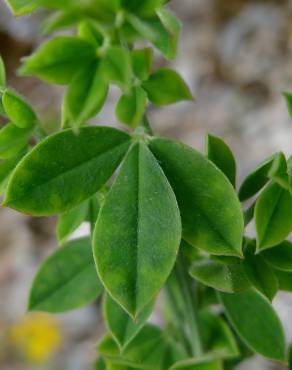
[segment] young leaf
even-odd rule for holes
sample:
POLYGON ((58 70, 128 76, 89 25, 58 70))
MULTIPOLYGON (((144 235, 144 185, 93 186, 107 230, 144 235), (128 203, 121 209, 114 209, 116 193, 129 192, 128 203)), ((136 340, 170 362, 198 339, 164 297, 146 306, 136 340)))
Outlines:
POLYGON ((205 250, 213 254, 219 255, 242 256, 243 217, 241 207, 236 194, 232 186, 228 180, 214 164, 197 151, 185 145, 175 141, 162 138, 153 138, 150 143, 150 148, 161 165, 176 195, 181 213, 184 239, 194 246, 205 250))
POLYGON ((153 156, 144 143, 137 143, 131 149, 113 186, 109 192, 101 209, 94 232, 94 255, 99 275, 109 294, 133 317, 137 317, 144 307, 151 301, 161 288, 170 273, 175 261, 181 238, 181 226, 179 212, 174 194, 167 180, 153 156))
POLYGON ((267 159, 262 163, 249 175, 245 179, 240 187, 239 192, 239 198, 242 202, 249 199, 255 195, 266 185, 269 180, 268 174, 270 169, 277 154, 275 154, 267 159))
POLYGON ((95 22, 88 20, 80 22, 80 23, 78 27, 78 34, 79 38, 84 39, 84 40, 92 43, 95 47, 102 46, 103 41, 103 37, 95 22))
POLYGON ((125 94, 121 96, 117 104, 116 109, 116 115, 120 122, 127 124, 131 127, 135 127, 141 122, 145 109, 147 102, 147 96, 145 92, 141 87, 137 86, 137 87, 132 88, 129 94, 125 94))
POLYGON ((279 285, 279 289, 283 291, 292 292, 292 272, 290 271, 286 271, 275 269, 274 268, 274 273, 276 274, 278 281, 279 285))
POLYGON ((122 350, 131 342, 140 331, 143 327, 148 319, 153 310, 154 304, 154 300, 147 304, 135 321, 114 301, 110 297, 109 295, 106 295, 104 301, 104 315, 106 322, 107 328, 121 349, 122 350))
POLYGON ((206 309, 199 312, 200 331, 202 340, 203 340, 205 350, 215 356, 221 358, 230 358, 239 356, 239 351, 236 340, 232 331, 226 322, 223 318, 206 309))
POLYGON ((7 123, 0 131, 0 158, 5 159, 10 158, 16 155, 21 151, 27 146, 27 142, 32 132, 30 128, 24 128, 26 129, 16 127, 13 123, 7 123))
POLYGON ((289 188, 288 170, 287 163, 285 156, 282 152, 281 152, 276 155, 267 176, 276 182, 285 189, 288 190, 289 188))
POLYGON ((5 191, 10 177, 12 172, 18 163, 25 153, 25 151, 24 151, 8 159, 2 160, 0 162, 0 194, 2 195, 5 191))
POLYGON ((142 367, 147 369, 162 370, 162 364, 167 347, 166 342, 159 328, 149 324, 146 324, 136 337, 130 342, 121 355, 119 348, 113 339, 109 336, 104 337, 98 344, 98 352, 118 365, 126 365, 130 368, 142 367))
POLYGON ((65 103, 64 101, 65 112, 72 127, 78 128, 88 120, 96 115, 102 108, 106 99, 108 90, 108 86, 105 82, 101 74, 100 61, 93 61, 90 65, 78 72, 72 80, 65 96, 65 103))
POLYGON ((292 94, 288 92, 284 92, 283 95, 286 100, 288 111, 291 117, 292 115, 292 94))
POLYGON ((59 11, 51 13, 53 14, 48 14, 42 23, 42 33, 45 35, 67 28, 77 23, 82 16, 79 11, 76 11, 78 10, 71 8, 73 9, 68 9, 64 11, 59 11))
POLYGON ((257 246, 258 250, 266 249, 274 246, 282 242, 292 230, 292 215, 291 211, 292 207, 292 195, 286 190, 281 187, 276 183, 272 183, 262 192, 256 203, 255 212, 255 217, 257 236, 257 246))
POLYGON ((176 51, 177 47, 178 40, 182 29, 182 27, 181 23, 174 13, 168 8, 166 7, 162 7, 158 9, 157 9, 156 13, 158 17, 167 31, 169 32, 171 44, 174 52, 176 51))
POLYGON ((236 164, 235 159, 230 149, 223 140, 218 137, 214 136, 215 135, 208 134, 206 138, 206 148, 207 156, 227 177, 235 188, 236 176, 236 164))
POLYGON ((121 4, 124 9, 131 12, 136 14, 139 16, 144 17, 148 17, 154 15, 157 8, 161 7, 163 4, 163 0, 143 0, 145 1, 137 0, 121 0, 121 4))
POLYGON ((192 95, 189 89, 181 77, 173 70, 166 68, 162 68, 151 74, 148 80, 143 82, 142 86, 146 91, 148 95, 150 101, 159 106, 166 105, 178 102, 184 100, 192 100, 192 95))
POLYGON ((220 359, 213 357, 209 355, 205 355, 205 356, 198 357, 180 361, 171 366, 169 370, 223 370, 223 367, 222 362, 220 359))
POLYGON ((48 258, 43 262, 38 271, 33 282, 29 299, 29 311, 63 312, 74 309, 93 302, 100 294, 102 290, 102 286, 97 276, 92 255, 90 238, 84 238, 71 241, 59 248, 48 258))
POLYGON ((280 244, 270 249, 261 252, 261 256, 272 266, 277 269, 283 270, 286 271, 292 271, 292 243, 289 241, 285 241, 280 244))
POLYGON ((278 290, 278 282, 277 278, 272 269, 265 261, 262 256, 249 254, 245 258, 243 262, 244 269, 248 279, 255 288, 264 295, 271 301, 272 301, 276 294, 278 290))
POLYGON ((101 356, 97 361, 94 366, 94 370, 109 370, 106 368, 106 364, 103 358, 101 356))
POLYGON ((11 122, 20 128, 29 128, 34 126, 37 122, 37 116, 29 105, 18 95, 14 92, 10 90, 6 90, 2 97, 2 101, 3 107, 7 116, 11 122))
POLYGON ((89 201, 87 200, 78 205, 78 206, 73 208, 59 216, 57 227, 57 237, 59 242, 64 242, 80 225, 86 218, 88 213, 89 205, 89 201))
POLYGON ((142 81, 148 79, 153 61, 153 50, 150 48, 144 48, 142 49, 136 49, 132 51, 131 50, 131 54, 132 66, 133 72, 138 79, 142 81))
POLYGON ((113 173, 122 159, 130 144, 130 138, 127 134, 115 129, 107 127, 82 127, 77 135, 71 130, 65 130, 47 138, 37 145, 18 165, 9 183, 7 193, 4 204, 23 212, 38 215, 51 215, 65 212, 77 205, 95 193, 103 186, 113 173))
POLYGON ((280 361, 285 361, 285 340, 282 326, 279 319, 269 302, 259 293, 251 289, 236 294, 218 293, 220 300, 224 307, 228 319, 238 334, 248 347, 254 351, 270 359, 280 361))
POLYGON ((226 264, 210 260, 204 260, 193 263, 189 271, 191 276, 203 284, 213 288, 220 291, 232 293, 237 292, 248 289, 250 287, 250 283, 241 265, 242 264, 226 264))
POLYGON ((34 75, 50 83, 63 84, 69 84, 76 73, 85 67, 96 58, 95 48, 91 43, 75 37, 63 36, 59 36, 45 43, 31 56, 24 59, 24 63, 21 68, 20 71, 22 75, 34 75))
POLYGON ((118 84, 122 89, 127 91, 129 88, 132 75, 131 65, 131 61, 130 56, 128 51, 121 47, 115 46, 108 49, 102 60, 101 71, 103 77, 106 83, 111 82, 118 84))
POLYGON ((253 202, 248 208, 244 210, 244 223, 246 227, 251 221, 254 217, 254 214, 256 202, 253 202))
POLYGON ((148 40, 168 59, 174 59, 175 55, 176 55, 178 35, 177 29, 167 29, 158 15, 149 18, 143 19, 139 18, 134 15, 127 15, 127 19, 135 30, 144 38, 148 40))
POLYGON ((0 87, 4 87, 6 84, 6 75, 4 62, 0 54, 0 87))
POLYGON ((38 1, 36 0, 6 0, 6 2, 12 12, 15 16, 20 16, 33 12, 38 6, 38 1))

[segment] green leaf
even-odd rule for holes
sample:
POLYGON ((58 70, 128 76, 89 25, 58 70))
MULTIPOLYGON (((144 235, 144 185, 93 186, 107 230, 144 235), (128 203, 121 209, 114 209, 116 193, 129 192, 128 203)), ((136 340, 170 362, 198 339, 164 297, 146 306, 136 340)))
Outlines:
POLYGON ((184 100, 193 100, 191 93, 189 89, 181 77, 173 70, 166 68, 162 68, 151 74, 148 80, 143 82, 142 86, 146 91, 148 95, 150 101, 159 106, 166 105, 178 102, 184 100))
POLYGON ((10 158, 16 155, 21 151, 27 146, 27 142, 32 132, 30 128, 19 128, 15 126, 15 125, 11 123, 7 123, 0 131, 0 158, 5 159, 10 158))
POLYGON ((236 178, 236 164, 235 159, 232 152, 225 142, 220 138, 210 134, 208 134, 206 138, 206 147, 207 157, 225 174, 230 181, 235 188, 236 178))
POLYGON ((263 162, 250 174, 245 179, 240 187, 239 192, 239 198, 242 202, 247 200, 255 195, 266 185, 269 180, 268 174, 270 169, 277 154, 275 154, 267 159, 263 162))
POLYGON ((91 43, 75 37, 63 36, 59 36, 45 43, 31 56, 24 59, 24 63, 19 71, 23 75, 34 75, 50 83, 62 84, 66 84, 70 83, 72 79, 80 70, 85 68, 88 64, 96 58, 95 48, 91 43))
POLYGON ((273 308, 267 300, 259 293, 253 290, 248 290, 235 294, 219 293, 220 300, 224 307, 228 319, 238 334, 248 347, 254 351, 270 359, 280 361, 285 361, 285 340, 282 325, 273 308))
POLYGON ((115 129, 107 127, 95 127, 82 127, 77 135, 71 130, 65 130, 47 138, 37 145, 18 165, 9 183, 6 197, 4 201, 5 205, 26 213, 37 215, 51 215, 65 212, 77 205, 95 193, 103 186, 113 173, 130 145, 130 138, 127 134, 115 129))
POLYGON ((167 344, 160 329, 150 324, 146 324, 136 337, 130 342, 121 355, 119 348, 115 341, 109 336, 104 337, 98 345, 98 352, 118 365, 126 365, 130 367, 137 367, 150 370, 163 370, 162 365, 167 348, 167 344))
POLYGON ((92 43, 95 47, 102 46, 103 40, 103 36, 97 25, 98 24, 93 21, 88 20, 84 20, 79 24, 78 29, 78 34, 79 38, 92 43))
POLYGON ((144 143, 137 143, 131 149, 125 160, 119 175, 107 196, 99 214, 94 234, 94 252, 97 268, 101 279, 110 295, 133 317, 137 317, 141 311, 156 295, 166 280, 174 264, 181 238, 181 227, 178 207, 171 187, 154 157, 144 143))
POLYGON ((274 269, 274 273, 276 274, 278 281, 279 285, 279 289, 283 291, 292 292, 292 272, 290 271, 284 271, 276 269, 274 269))
POLYGON ((256 202, 255 213, 255 217, 257 236, 257 246, 258 250, 266 249, 275 246, 284 240, 292 230, 292 195, 286 190, 275 183, 271 183, 261 194, 256 202))
POLYGON ((107 370, 106 367, 106 366, 105 362, 103 358, 99 358, 96 362, 94 366, 94 370, 107 370))
POLYGON ((108 93, 108 86, 103 79, 99 61, 93 61, 90 65, 78 72, 72 80, 65 96, 65 112, 72 127, 78 128, 88 120, 96 115, 100 111, 104 104, 108 93))
POLYGON ((276 182, 282 187, 287 190, 289 189, 288 169, 287 162, 285 156, 281 151, 280 153, 278 153, 274 159, 274 160, 268 173, 268 177, 275 181, 276 182))
POLYGON ((288 370, 292 370, 292 346, 290 345, 288 354, 289 362, 288 366, 288 370))
POLYGON ((97 276, 92 255, 90 238, 83 238, 71 241, 59 248, 49 257, 43 262, 38 271, 33 282, 29 299, 29 311, 59 312, 63 312, 83 306, 93 302, 100 294, 102 290, 102 286, 97 276))
POLYGON ((127 19, 135 30, 144 38, 148 40, 168 59, 174 59, 176 55, 178 35, 177 30, 167 29, 158 15, 149 18, 143 19, 137 17, 133 15, 127 15, 127 19))
POLYGON ((26 151, 24 151, 8 159, 2 160, 0 162, 0 194, 2 195, 5 191, 12 172, 20 160, 23 156, 25 152, 26 151))
POLYGON ((136 49, 132 51, 131 50, 131 54, 132 66, 133 72, 138 79, 142 81, 148 79, 153 61, 153 50, 150 48, 144 48, 142 49, 136 49))
POLYGON ((292 243, 289 241, 285 241, 280 244, 270 249, 261 252, 261 256, 272 266, 277 269, 283 270, 286 271, 292 271, 292 243))
POLYGON ((147 102, 147 96, 145 92, 141 87, 137 86, 130 90, 129 94, 125 94, 121 96, 117 104, 116 109, 116 115, 120 122, 124 123, 132 127, 136 127, 142 120, 143 114, 144 114, 147 102))
MULTIPOLYGON (((60 11, 54 12, 46 17, 43 22, 42 25, 42 33, 46 35, 55 32, 73 25, 78 22, 82 15, 80 14, 80 10, 78 11, 72 9, 72 10, 67 9, 67 11, 60 11)), ((84 37, 79 37, 82 38, 84 37)))
POLYGON ((15 16, 21 16, 32 12, 36 9, 38 5, 38 1, 36 0, 6 0, 7 5, 15 16))
POLYGON ((107 360, 106 363, 106 370, 138 370, 141 368, 139 367, 133 367, 131 366, 118 364, 109 360, 107 360))
POLYGON ((7 116, 11 122, 20 128, 28 128, 32 127, 36 124, 38 120, 36 115, 30 106, 18 95, 14 92, 10 90, 6 90, 2 97, 2 101, 3 107, 7 116))
POLYGON ((184 360, 178 362, 172 366, 171 366, 169 370, 223 370, 223 368, 222 361, 213 357, 209 355, 204 355, 206 356, 201 356, 184 360))
POLYGON ((214 164, 197 151, 185 145, 175 141, 162 138, 153 138, 150 143, 150 148, 156 157, 165 173, 176 195, 182 217, 183 235, 184 239, 193 245, 214 254, 220 255, 241 256, 242 252, 243 218, 241 207, 236 194, 232 186, 228 180, 214 164))
POLYGON ((0 87, 4 87, 6 84, 6 78, 5 65, 3 60, 0 54, 0 87))
POLYGON ((135 321, 113 300, 106 294, 104 301, 104 316, 108 330, 122 350, 132 341, 141 330, 145 324, 153 310, 154 304, 154 300, 147 304, 135 321))
MULTIPOLYGON (((173 57, 173 58, 176 56, 176 52, 180 34, 182 29, 182 25, 178 18, 176 16, 169 8, 165 7, 161 7, 161 8, 157 10, 156 14, 157 14, 161 22, 169 34, 169 39, 172 47, 173 57)), ((169 56, 172 57, 172 55, 169 56)))
POLYGON ((121 4, 124 9, 133 13, 137 14, 138 16, 147 17, 154 15, 157 8, 161 7, 163 4, 163 0, 145 0, 141 2, 141 0, 121 0, 121 4))
POLYGON ((89 207, 89 201, 87 200, 78 205, 78 206, 73 208, 59 216, 57 227, 57 235, 58 241, 62 243, 63 242, 78 228, 83 221, 85 221, 88 213, 89 207))
POLYGON ((230 358, 239 356, 239 350, 237 345, 236 340, 232 331, 224 319, 210 311, 206 310, 203 310, 199 312, 198 320, 199 318, 201 337, 203 341, 205 350, 215 356, 221 358, 230 358))
POLYGON ((210 260, 204 260, 193 263, 190 269, 190 275, 201 283, 208 286, 220 291, 232 293, 237 292, 248 289, 251 286, 244 271, 241 264, 227 264, 210 260))
POLYGON ((292 115, 292 94, 288 92, 284 92, 283 95, 286 100, 288 111, 291 117, 292 115))
POLYGON ((256 255, 248 254, 243 262, 244 269, 247 276, 252 285, 260 292, 264 295, 271 301, 272 301, 276 294, 278 290, 278 280, 271 267, 265 262, 264 258, 260 255, 256 255))
POLYGON ((117 46, 112 46, 114 47, 109 48, 103 58, 101 64, 102 62, 101 68, 102 74, 106 83, 111 82, 118 84, 122 89, 127 91, 129 89, 132 75, 130 54, 127 50, 121 47, 117 46))

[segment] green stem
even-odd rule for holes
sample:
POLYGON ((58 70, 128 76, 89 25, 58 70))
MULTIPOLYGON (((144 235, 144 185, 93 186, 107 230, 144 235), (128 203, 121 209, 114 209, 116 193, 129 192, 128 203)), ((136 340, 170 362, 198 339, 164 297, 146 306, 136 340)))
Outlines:
POLYGON ((94 216, 95 212, 94 211, 94 206, 93 201, 94 200, 90 199, 89 204, 89 208, 90 224, 90 234, 92 239, 93 235, 93 234, 95 226, 95 221, 97 220, 94 220, 94 216))
POLYGON ((196 311, 197 306, 194 301, 196 292, 192 288, 191 290, 190 281, 187 276, 185 271, 185 267, 182 260, 179 256, 175 267, 176 275, 180 285, 183 296, 185 311, 184 313, 186 318, 188 331, 189 334, 190 344, 193 356, 200 356, 203 352, 199 330, 198 322, 197 318, 196 311))
POLYGON ((147 114, 144 114, 141 126, 144 128, 147 133, 148 134, 152 136, 153 135, 153 131, 151 127, 150 123, 146 115, 147 114))
POLYGON ((189 341, 185 334, 185 327, 184 316, 178 304, 178 301, 175 296, 175 292, 174 292, 170 282, 165 285, 164 292, 168 311, 171 317, 169 324, 174 330, 174 335, 178 341, 182 344, 184 348, 189 355, 192 355, 192 351, 190 347, 189 341))

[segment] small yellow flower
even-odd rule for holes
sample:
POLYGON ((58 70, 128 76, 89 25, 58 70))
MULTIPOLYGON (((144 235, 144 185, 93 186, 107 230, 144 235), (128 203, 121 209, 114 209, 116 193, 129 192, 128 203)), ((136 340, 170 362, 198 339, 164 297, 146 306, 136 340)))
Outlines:
POLYGON ((38 313, 39 314, 32 314, 25 317, 13 326, 11 328, 9 332, 10 341, 13 346, 23 354, 27 361, 40 364, 47 362, 50 357, 54 354, 60 345, 61 341, 61 337, 60 330, 55 320, 50 315, 38 313))

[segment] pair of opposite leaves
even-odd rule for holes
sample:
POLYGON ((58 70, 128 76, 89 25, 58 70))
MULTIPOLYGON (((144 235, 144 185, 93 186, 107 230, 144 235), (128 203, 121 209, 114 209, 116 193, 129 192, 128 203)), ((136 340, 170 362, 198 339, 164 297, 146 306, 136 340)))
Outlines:
POLYGON ((57 214, 72 208, 98 191, 111 176, 121 161, 125 157, 120 171, 102 207, 96 224, 93 241, 96 264, 102 282, 111 295, 133 316, 137 316, 146 304, 156 295, 168 276, 174 264, 181 239, 181 221, 183 237, 191 243, 213 254, 240 256, 243 230, 243 218, 241 208, 233 187, 220 170, 201 154, 187 146, 171 140, 160 138, 149 138, 148 146, 142 142, 133 143, 129 135, 116 129, 105 127, 83 127, 77 136, 72 130, 66 130, 51 136, 39 144, 19 163, 9 183, 4 204, 23 212, 39 216, 57 214))

